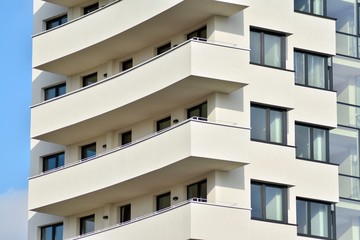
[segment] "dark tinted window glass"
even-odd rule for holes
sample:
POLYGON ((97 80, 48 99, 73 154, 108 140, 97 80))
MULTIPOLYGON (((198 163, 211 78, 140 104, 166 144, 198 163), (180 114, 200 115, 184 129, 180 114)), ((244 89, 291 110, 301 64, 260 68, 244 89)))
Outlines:
POLYGON ((94 11, 98 9, 99 7, 99 3, 95 3, 95 4, 90 5, 86 7, 84 7, 84 15, 94 11))
POLYGON ((171 117, 167 117, 167 118, 162 119, 158 121, 157 122, 157 131, 158 131, 162 130, 171 126, 171 117))
POLYGON ((88 145, 82 146, 81 151, 81 159, 84 159, 89 158, 96 155, 96 143, 93 143, 88 145))
POLYGON ((131 206, 129 203, 128 205, 122 206, 120 208, 120 223, 121 223, 131 220, 131 206))
POLYGON ((121 136, 121 144, 124 145, 130 143, 131 143, 132 139, 132 131, 127 131, 129 132, 122 133, 121 136))
POLYGON ((157 208, 156 206, 157 211, 168 207, 171 205, 171 201, 170 197, 171 195, 169 191, 168 193, 167 193, 157 196, 157 208))
POLYGON ((171 43, 166 43, 168 44, 165 44, 157 48, 157 55, 161 54, 171 49, 171 43))
POLYGON ((83 87, 93 84, 97 82, 97 72, 96 72, 94 73, 93 73, 83 77, 83 87))
POLYGON ((95 215, 89 215, 91 216, 87 216, 80 219, 80 234, 84 234, 92 232, 95 230, 95 215))

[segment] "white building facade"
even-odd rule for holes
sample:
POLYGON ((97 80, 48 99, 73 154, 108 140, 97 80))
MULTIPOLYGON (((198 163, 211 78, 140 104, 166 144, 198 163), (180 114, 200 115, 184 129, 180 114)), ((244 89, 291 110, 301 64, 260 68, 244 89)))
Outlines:
POLYGON ((323 239, 360 240, 359 158, 360 96, 358 40, 358 5, 344 0, 313 1, 253 0, 102 0, 34 0, 33 71, 33 96, 31 110, 31 158, 29 184, 29 203, 28 240, 82 239, 86 240, 113 239, 207 239, 323 239))

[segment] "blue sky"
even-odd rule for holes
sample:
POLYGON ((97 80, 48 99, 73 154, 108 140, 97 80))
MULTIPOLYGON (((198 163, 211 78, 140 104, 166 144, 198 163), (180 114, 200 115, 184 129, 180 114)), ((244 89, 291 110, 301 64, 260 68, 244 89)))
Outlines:
POLYGON ((1 73, 0 78, 2 89, 0 93, 0 144, 3 150, 0 156, 1 167, 0 168, 0 239, 15 240, 26 239, 26 220, 27 216, 26 207, 26 200, 27 180, 29 169, 29 137, 31 90, 31 45, 32 23, 32 0, 12 0, 2 2, 2 21, 0 21, 1 44, 0 45, 0 67, 1 73), (18 223, 17 229, 11 227, 10 221, 18 223))

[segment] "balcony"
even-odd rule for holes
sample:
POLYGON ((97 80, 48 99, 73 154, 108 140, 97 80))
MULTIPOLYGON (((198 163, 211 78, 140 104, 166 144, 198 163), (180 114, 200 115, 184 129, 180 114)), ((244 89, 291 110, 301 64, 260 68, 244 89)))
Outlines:
MULTIPOLYGON (((124 0, 111 3, 90 14, 74 20, 58 28, 38 34, 33 37, 33 64, 34 68, 67 76, 90 69, 110 60, 125 56, 160 42, 186 30, 190 27, 203 22, 213 15, 230 16, 244 9, 246 0, 196 0, 158 0, 156 5, 150 1, 131 0, 124 0)), ((51 2, 60 4, 65 1, 55 0, 51 2)))
POLYGON ((129 126, 134 123, 147 119, 152 116, 169 112, 177 107, 184 105, 215 92, 230 93, 248 84, 248 57, 249 51, 237 48, 192 40, 184 43, 164 54, 156 57, 123 73, 117 75, 106 80, 55 99, 33 106, 31 110, 31 138, 67 145, 97 136, 111 130, 129 126))
POLYGON ((230 125, 225 125, 190 119, 173 127, 125 147, 121 147, 105 153, 87 161, 74 162, 60 169, 50 173, 32 177, 29 181, 29 210, 63 216, 71 215, 100 207, 108 203, 121 202, 141 195, 148 194, 168 188, 178 183, 207 173, 216 170, 228 171, 245 165, 249 163, 248 146, 250 142, 250 130, 230 125))
POLYGON ((117 239, 121 237, 121 239, 170 239, 174 240, 193 239, 206 239, 210 240, 215 239, 247 239, 248 232, 243 229, 248 229, 250 222, 250 209, 241 208, 222 204, 212 204, 193 201, 188 201, 165 209, 160 212, 156 212, 133 220, 127 223, 118 225, 83 236, 70 239, 96 240, 101 239, 117 239), (241 227, 238 226, 241 222, 241 227))

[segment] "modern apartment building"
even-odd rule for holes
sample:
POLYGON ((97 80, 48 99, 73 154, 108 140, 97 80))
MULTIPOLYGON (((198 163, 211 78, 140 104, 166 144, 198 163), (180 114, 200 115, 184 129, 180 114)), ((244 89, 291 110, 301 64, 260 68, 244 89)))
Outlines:
POLYGON ((28 240, 82 239, 86 240, 137 239, 191 240, 276 239, 298 240, 320 239, 360 240, 360 166, 359 162, 360 100, 359 6, 356 0, 129 0, 34 0, 33 71, 33 96, 31 110, 31 165, 29 181, 29 205, 28 240))

